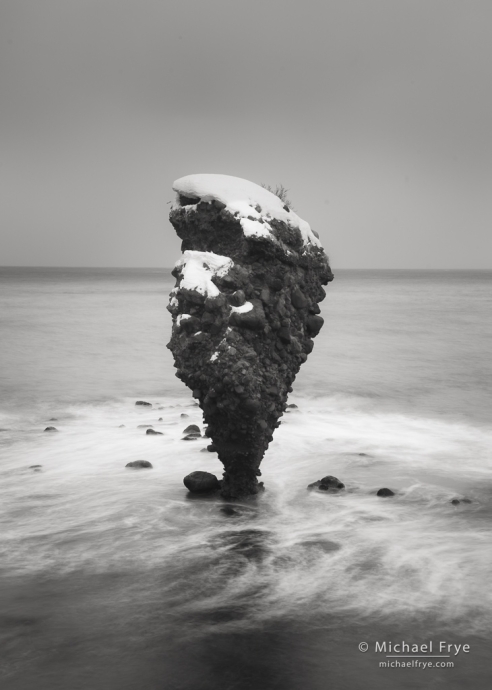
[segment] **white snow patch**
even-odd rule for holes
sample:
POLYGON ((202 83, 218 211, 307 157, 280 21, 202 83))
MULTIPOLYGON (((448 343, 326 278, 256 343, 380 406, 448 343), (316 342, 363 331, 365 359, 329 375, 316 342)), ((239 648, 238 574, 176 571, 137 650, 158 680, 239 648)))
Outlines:
POLYGON ((183 254, 182 258, 176 263, 176 267, 180 268, 182 276, 179 287, 197 291, 204 295, 215 297, 221 293, 218 288, 211 280, 214 275, 221 276, 225 275, 234 264, 229 257, 218 255, 212 252, 203 252, 191 250, 186 250, 183 254))
POLYGON ((219 354, 216 350, 216 352, 214 352, 210 358, 210 361, 213 362, 217 360, 219 356, 219 354))
POLYGON ((285 209, 284 204, 276 195, 256 184, 244 179, 226 175, 214 174, 195 174, 180 178, 174 182, 173 189, 179 194, 190 197, 198 197, 203 201, 209 202, 215 200, 224 203, 229 211, 243 219, 251 218, 256 219, 263 218, 264 224, 257 222, 259 226, 268 225, 262 231, 250 224, 241 223, 246 236, 254 235, 274 238, 269 234, 268 220, 276 219, 299 229, 305 245, 312 244, 321 247, 319 239, 315 236, 308 223, 299 217, 294 211, 285 209), (259 212, 257 206, 262 207, 259 212))
POLYGON ((182 320, 185 320, 191 318, 191 315, 187 314, 181 314, 177 316, 176 321, 177 326, 179 326, 180 325, 182 320))
POLYGON ((253 309, 253 305, 252 303, 247 301, 246 303, 241 306, 237 307, 232 306, 231 308, 232 312, 239 313, 246 313, 252 310, 253 309))
POLYGON ((256 220, 251 220, 248 218, 242 218, 240 221, 241 227, 242 225, 244 236, 249 237, 254 235, 257 236, 268 237, 272 238, 271 232, 271 226, 267 223, 261 223, 256 220))

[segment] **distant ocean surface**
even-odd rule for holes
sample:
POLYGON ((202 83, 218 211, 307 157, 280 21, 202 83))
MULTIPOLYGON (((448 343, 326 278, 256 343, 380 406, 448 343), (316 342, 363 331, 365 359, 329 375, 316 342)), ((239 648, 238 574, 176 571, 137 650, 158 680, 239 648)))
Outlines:
POLYGON ((0 673, 1 690, 230 690, 297 690, 491 687, 490 642, 492 615, 492 271, 337 271, 321 307, 325 324, 289 398, 299 408, 285 415, 261 466, 266 492, 256 501, 238 504, 235 516, 223 513, 220 499, 189 499, 181 479, 193 470, 223 471, 215 453, 201 452, 209 441, 182 442, 182 431, 189 423, 203 424, 200 410, 175 374, 168 348, 172 319, 166 308, 173 281, 169 269, 0 268, 0 673), (387 655, 375 651, 375 642, 429 643, 470 644, 470 651, 440 661, 454 661, 454 668, 382 668, 387 655), (348 487, 340 496, 306 492, 306 485, 330 473, 348 487), (139 458, 151 461, 153 470, 130 471, 124 465, 139 458), (390 487, 397 496, 383 500, 374 495, 380 487, 390 487), (148 437, 139 425, 151 425, 164 435, 148 437), (152 409, 135 407, 138 399, 152 402, 152 409), (361 641, 369 644, 368 652, 358 651, 361 641), (46 426, 55 426, 59 433, 44 433, 46 426))

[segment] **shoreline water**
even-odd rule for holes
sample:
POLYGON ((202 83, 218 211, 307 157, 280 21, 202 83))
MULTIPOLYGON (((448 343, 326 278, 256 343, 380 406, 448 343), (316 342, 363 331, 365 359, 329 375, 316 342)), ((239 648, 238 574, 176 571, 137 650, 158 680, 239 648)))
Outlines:
POLYGON ((492 613, 488 582, 490 571, 491 424, 488 310, 492 277, 437 276, 343 275, 330 286, 323 308, 326 324, 289 400, 300 408, 284 416, 262 466, 267 492, 252 504, 239 504, 235 515, 225 515, 216 499, 188 500, 181 478, 197 468, 222 473, 216 454, 201 452, 207 441, 181 442, 182 430, 190 423, 202 424, 200 412, 174 374, 165 342, 171 325, 165 307, 171 282, 159 273, 100 272, 98 281, 82 273, 41 282, 21 276, 2 293, 3 331, 8 349, 0 374, 5 394, 0 421, 2 517, 0 529, 3 666, 5 688, 206 688, 229 683, 231 687, 296 688, 412 687, 445 681, 448 687, 488 687, 491 675, 487 649, 492 613), (471 655, 457 659, 454 669, 380 669, 374 652, 359 653, 357 643, 379 639, 423 642, 430 638, 471 645, 471 655), (341 497, 307 493, 306 485, 328 474, 337 475, 348 487, 341 497), (152 462, 153 470, 126 471, 126 462, 142 458, 152 462), (383 500, 374 494, 382 485, 394 488, 397 496, 383 500), (151 424, 165 435, 148 438, 139 424, 151 424), (138 398, 153 402, 153 409, 136 409, 138 398), (471 499, 471 504, 451 505, 454 497, 471 499), (48 424, 59 428, 58 434, 43 433, 48 424))

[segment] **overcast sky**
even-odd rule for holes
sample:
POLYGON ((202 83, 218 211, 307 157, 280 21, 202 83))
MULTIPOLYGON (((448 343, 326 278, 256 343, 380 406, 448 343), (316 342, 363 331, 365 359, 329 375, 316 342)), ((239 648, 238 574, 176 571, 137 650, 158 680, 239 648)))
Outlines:
POLYGON ((179 242, 167 219, 173 179, 192 173, 224 173, 288 188, 295 210, 318 231, 335 268, 492 268, 492 1, 486 0, 165 0, 0 0, 0 132, 1 138, 0 265, 115 266, 171 266, 179 256, 179 242))

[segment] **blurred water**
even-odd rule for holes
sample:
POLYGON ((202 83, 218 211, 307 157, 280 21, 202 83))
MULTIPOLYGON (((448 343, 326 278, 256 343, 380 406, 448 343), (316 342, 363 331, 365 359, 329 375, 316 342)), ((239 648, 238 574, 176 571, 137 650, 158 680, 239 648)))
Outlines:
POLYGON ((481 689, 491 684, 487 642, 492 620, 492 604, 488 583, 491 571, 492 407, 490 388, 492 272, 337 272, 322 309, 326 324, 298 378, 292 399, 300 408, 285 415, 261 468, 267 491, 258 501, 236 505, 234 514, 225 514, 218 499, 188 499, 181 477, 197 468, 222 473, 216 454, 201 452, 208 441, 182 442, 182 430, 190 423, 202 424, 200 411, 174 373, 168 343, 171 319, 165 308, 172 283, 168 271, 114 269, 0 269, 1 400, 0 411, 0 540, 2 667, 5 687, 19 688, 266 688, 333 688, 462 687, 466 681, 481 689), (471 654, 457 659, 454 669, 380 669, 375 653, 360 654, 357 642, 389 639, 424 642, 430 637, 473 645, 471 654), (337 475, 348 487, 339 497, 309 493, 305 485, 327 474, 337 475), (153 471, 129 471, 125 463, 139 458, 152 461, 153 471), (393 488, 396 498, 380 499, 374 494, 382 485, 393 488), (146 436, 141 424, 152 424, 163 436, 146 436), (135 408, 135 399, 152 401, 153 408, 135 408), (472 501, 452 506, 454 497, 472 501), (59 433, 42 432, 52 424, 59 433))

